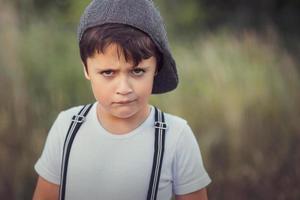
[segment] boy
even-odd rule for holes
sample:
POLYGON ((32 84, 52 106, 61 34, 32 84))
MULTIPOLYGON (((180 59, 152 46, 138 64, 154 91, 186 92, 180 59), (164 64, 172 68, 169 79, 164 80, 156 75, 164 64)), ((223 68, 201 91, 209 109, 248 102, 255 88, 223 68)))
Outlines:
POLYGON ((85 77, 90 81, 96 103, 84 107, 80 106, 64 111, 59 114, 50 131, 42 155, 35 165, 39 177, 33 199, 71 199, 136 200, 151 199, 168 200, 174 193, 177 200, 202 200, 207 199, 205 187, 210 183, 210 179, 203 166, 201 155, 195 137, 184 119, 168 114, 163 114, 147 103, 150 95, 164 93, 175 89, 178 83, 177 73, 175 63, 169 50, 166 35, 160 14, 155 8, 152 1, 146 0, 93 0, 82 15, 78 31, 78 37, 81 57, 83 64, 85 77), (73 131, 76 136, 72 137, 73 131))

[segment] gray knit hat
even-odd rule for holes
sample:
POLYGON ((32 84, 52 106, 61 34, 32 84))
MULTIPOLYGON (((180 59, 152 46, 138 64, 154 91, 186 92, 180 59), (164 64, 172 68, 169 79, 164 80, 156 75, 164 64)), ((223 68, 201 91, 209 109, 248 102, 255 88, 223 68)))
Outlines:
POLYGON ((166 33, 162 19, 159 12, 155 7, 151 0, 93 0, 86 8, 80 20, 80 23, 78 27, 78 41, 80 41, 84 32, 89 28, 108 23, 118 23, 132 26, 144 32, 149 35, 163 55, 163 63, 161 68, 156 77, 155 75, 152 93, 156 94, 168 92, 176 88, 178 84, 178 77, 176 68, 176 64, 169 49, 166 33))

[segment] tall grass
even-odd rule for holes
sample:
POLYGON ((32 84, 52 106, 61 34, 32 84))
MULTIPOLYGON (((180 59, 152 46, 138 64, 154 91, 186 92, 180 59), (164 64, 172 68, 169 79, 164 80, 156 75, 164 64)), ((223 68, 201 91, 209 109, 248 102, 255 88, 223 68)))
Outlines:
MULTIPOLYGON (((172 48, 180 76, 180 84, 177 90, 168 94, 152 97, 151 102, 159 105, 162 109, 186 118, 193 129, 199 142, 207 169, 213 180, 209 190, 210 199, 298 199, 300 196, 298 188, 300 177, 297 167, 300 163, 299 155, 300 85, 299 71, 297 71, 297 65, 285 50, 281 48, 275 33, 260 37, 253 32, 235 33, 225 31, 199 36, 198 40, 187 43, 173 42, 172 48)), ((21 29, 13 9, 6 8, 0 10, 0 25, 6 24, 5 29, 0 29, 0 41, 4 48, 0 48, 0 105, 0 196, 4 199, 31 199, 36 177, 33 166, 41 152, 48 130, 59 111, 73 105, 82 104, 93 101, 88 82, 84 80, 74 31, 57 21, 36 19, 21 29)))

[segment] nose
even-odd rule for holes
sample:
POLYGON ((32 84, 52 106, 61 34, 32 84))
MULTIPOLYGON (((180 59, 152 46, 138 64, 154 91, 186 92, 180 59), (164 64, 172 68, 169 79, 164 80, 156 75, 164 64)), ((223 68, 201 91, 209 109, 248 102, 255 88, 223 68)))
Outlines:
POLYGON ((129 94, 133 92, 132 86, 131 86, 129 78, 125 76, 124 76, 122 77, 121 77, 118 83, 117 88, 117 94, 124 95, 125 95, 129 94))

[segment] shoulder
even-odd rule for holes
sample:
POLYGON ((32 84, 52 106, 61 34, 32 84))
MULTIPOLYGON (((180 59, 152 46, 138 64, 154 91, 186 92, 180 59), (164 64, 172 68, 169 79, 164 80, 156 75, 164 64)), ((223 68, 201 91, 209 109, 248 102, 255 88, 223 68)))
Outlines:
POLYGON ((188 126, 188 125, 187 121, 183 118, 179 116, 172 114, 168 113, 164 113, 165 117, 165 122, 167 123, 168 127, 176 130, 180 132, 181 131, 188 126))
POLYGON ((187 121, 183 118, 179 116, 172 114, 168 113, 164 113, 165 115, 165 122, 166 122, 168 127, 167 132, 168 133, 167 136, 169 140, 175 142, 173 143, 177 143, 184 138, 188 137, 193 138, 194 136, 194 134, 187 121))
POLYGON ((58 115, 53 124, 51 129, 55 130, 56 133, 57 131, 59 136, 60 135, 63 139, 71 123, 72 119, 73 116, 79 113, 80 110, 82 109, 84 105, 79 105, 77 106, 70 107, 66 109, 61 111, 58 115))
POLYGON ((90 104, 79 105, 71 107, 70 107, 66 109, 61 111, 58 115, 56 121, 65 122, 71 122, 73 116, 79 114, 79 113, 84 106, 87 105, 93 105, 92 103, 90 104))

